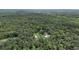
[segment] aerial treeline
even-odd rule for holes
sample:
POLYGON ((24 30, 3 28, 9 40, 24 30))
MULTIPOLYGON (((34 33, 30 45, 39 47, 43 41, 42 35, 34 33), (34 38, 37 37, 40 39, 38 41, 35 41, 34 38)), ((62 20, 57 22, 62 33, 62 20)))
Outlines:
POLYGON ((72 16, 58 15, 50 14, 34 13, 30 14, 32 13, 23 15, 13 14, 8 15, 2 14, 4 15, 0 14, 0 50, 62 50, 79 49, 79 41, 78 43, 79 39, 79 18, 75 16, 74 17, 72 16))

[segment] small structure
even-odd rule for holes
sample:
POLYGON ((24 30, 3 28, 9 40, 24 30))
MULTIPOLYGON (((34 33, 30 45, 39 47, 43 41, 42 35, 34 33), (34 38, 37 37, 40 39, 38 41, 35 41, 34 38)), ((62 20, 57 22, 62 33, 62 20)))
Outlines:
POLYGON ((48 38, 51 36, 46 32, 44 34, 36 33, 34 35, 35 40, 39 40, 41 38, 45 38, 43 39, 48 38))
POLYGON ((41 37, 39 33, 35 33, 34 36, 35 39, 37 40, 41 37))
POLYGON ((42 38, 45 39, 50 37, 50 34, 49 29, 41 28, 42 29, 38 29, 36 33, 34 33, 34 37, 37 41, 38 40, 42 38))
POLYGON ((49 38, 51 36, 46 32, 45 31, 44 36, 45 38, 49 38))
POLYGON ((37 39, 38 39, 38 36, 36 35, 33 36, 37 39))

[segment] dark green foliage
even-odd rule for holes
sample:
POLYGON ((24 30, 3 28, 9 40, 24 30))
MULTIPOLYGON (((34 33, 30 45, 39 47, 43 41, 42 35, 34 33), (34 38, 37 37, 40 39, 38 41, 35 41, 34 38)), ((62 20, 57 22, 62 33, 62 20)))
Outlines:
POLYGON ((40 13, 40 14, 38 13, 34 13, 36 14, 19 15, 15 14, 9 15, 5 15, 5 14, 2 16, 0 16, 0 49, 3 50, 1 49, 6 50, 15 50, 13 49, 20 50, 30 50, 28 49, 33 50, 61 50, 78 49, 79 47, 79 41, 78 43, 79 39, 79 21, 78 16, 76 19, 75 15, 73 18, 73 16, 59 15, 50 14, 50 15, 40 13), (49 37, 45 37, 45 33, 47 33, 47 34, 51 36, 49 37), (37 38, 34 36, 37 35, 37 38), (5 40, 7 41, 4 41, 5 40))

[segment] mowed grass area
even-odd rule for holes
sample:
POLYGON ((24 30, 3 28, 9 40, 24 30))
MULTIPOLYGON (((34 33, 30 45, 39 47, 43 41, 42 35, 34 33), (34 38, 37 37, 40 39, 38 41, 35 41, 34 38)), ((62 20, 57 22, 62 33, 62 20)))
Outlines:
POLYGON ((0 50, 72 50, 79 49, 79 18, 75 16, 59 15, 49 14, 35 13, 31 13, 29 14, 22 15, 16 14, 11 14, 7 15, 3 14, 0 14, 0 50))

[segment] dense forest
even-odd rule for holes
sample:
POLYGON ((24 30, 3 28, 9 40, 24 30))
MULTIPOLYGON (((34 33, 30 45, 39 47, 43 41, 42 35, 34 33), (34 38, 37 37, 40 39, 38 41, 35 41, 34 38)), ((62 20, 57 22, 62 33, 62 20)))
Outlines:
POLYGON ((69 15, 65 14, 67 15, 63 14, 57 14, 53 13, 55 14, 51 13, 53 14, 41 13, 32 13, 22 14, 22 15, 18 13, 9 13, 11 14, 0 13, 0 50, 74 50, 79 49, 79 17, 78 13, 77 15, 73 13, 74 14, 67 14, 69 15))

